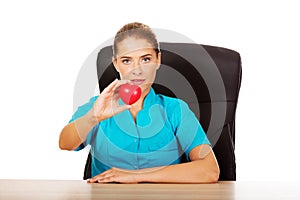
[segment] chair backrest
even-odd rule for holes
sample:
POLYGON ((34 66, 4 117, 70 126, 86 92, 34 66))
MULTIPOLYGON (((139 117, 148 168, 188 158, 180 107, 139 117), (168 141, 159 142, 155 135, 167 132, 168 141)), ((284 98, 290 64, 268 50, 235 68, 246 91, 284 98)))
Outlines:
MULTIPOLYGON (((159 70, 153 87, 156 93, 179 98, 188 103, 190 108, 194 111, 207 135, 212 144, 214 152, 218 161, 220 169, 220 175, 219 180, 236 180, 235 143, 235 115, 242 74, 240 54, 235 51, 224 48, 205 45, 184 43, 160 43, 160 47, 162 54, 162 64, 159 70)), ((100 50, 97 61, 97 69, 100 91, 101 91, 111 82, 116 78, 120 78, 112 63, 112 48, 109 46, 100 50)), ((84 179, 89 178, 91 173, 91 155, 89 154, 85 168, 84 179)))

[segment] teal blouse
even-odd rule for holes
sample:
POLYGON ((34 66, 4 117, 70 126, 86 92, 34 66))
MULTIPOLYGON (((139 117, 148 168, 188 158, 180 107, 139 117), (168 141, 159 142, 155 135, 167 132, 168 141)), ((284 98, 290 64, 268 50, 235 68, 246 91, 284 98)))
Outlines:
MULTIPOLYGON (((144 100, 143 109, 138 112, 135 122, 128 109, 122 112, 97 124, 89 133, 86 139, 76 150, 80 150, 89 145, 91 146, 92 160, 92 177, 111 168, 116 167, 126 169, 139 169, 159 166, 163 166, 180 163, 181 156, 186 156, 186 159, 189 160, 189 152, 195 147, 202 144, 210 144, 203 129, 194 114, 185 102, 176 98, 171 98, 160 94, 156 94, 152 88, 144 100)), ((98 96, 91 98, 89 102, 79 107, 70 121, 71 122, 86 114, 92 107, 98 96)), ((120 99, 119 104, 124 104, 120 99)))

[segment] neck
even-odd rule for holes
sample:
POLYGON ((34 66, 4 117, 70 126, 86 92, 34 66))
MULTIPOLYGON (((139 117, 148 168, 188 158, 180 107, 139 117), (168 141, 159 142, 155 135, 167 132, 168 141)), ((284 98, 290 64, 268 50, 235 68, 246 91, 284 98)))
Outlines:
POLYGON ((130 109, 131 110, 129 110, 133 117, 136 122, 136 118, 137 114, 143 107, 144 100, 146 96, 147 96, 150 91, 150 88, 148 88, 144 91, 143 92, 139 100, 135 103, 134 103, 130 109))

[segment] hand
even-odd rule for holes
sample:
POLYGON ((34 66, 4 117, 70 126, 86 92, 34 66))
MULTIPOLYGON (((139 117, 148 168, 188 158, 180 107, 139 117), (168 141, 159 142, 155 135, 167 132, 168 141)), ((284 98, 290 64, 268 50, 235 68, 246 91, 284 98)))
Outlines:
POLYGON ((117 91, 120 85, 127 83, 128 81, 124 80, 120 81, 116 79, 105 88, 98 97, 94 104, 93 108, 91 110, 93 118, 96 118, 97 122, 99 122, 119 113, 127 109, 131 108, 131 106, 130 105, 126 105, 120 106, 118 102, 119 96, 119 95, 117 91))
POLYGON ((88 183, 107 183, 111 182, 126 183, 137 183, 139 182, 137 178, 140 174, 138 171, 134 170, 128 170, 117 168, 112 168, 108 170, 98 175, 97 175, 92 178, 87 180, 88 183))

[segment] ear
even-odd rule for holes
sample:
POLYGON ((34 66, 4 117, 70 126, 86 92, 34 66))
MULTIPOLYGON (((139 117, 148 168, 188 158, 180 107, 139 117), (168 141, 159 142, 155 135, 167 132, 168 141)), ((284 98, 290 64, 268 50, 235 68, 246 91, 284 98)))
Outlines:
POLYGON ((157 66, 156 70, 158 70, 160 68, 161 62, 161 53, 160 51, 157 55, 157 66))
POLYGON ((112 60, 112 62, 117 72, 119 73, 119 67, 118 69, 117 59, 113 57, 112 60))

